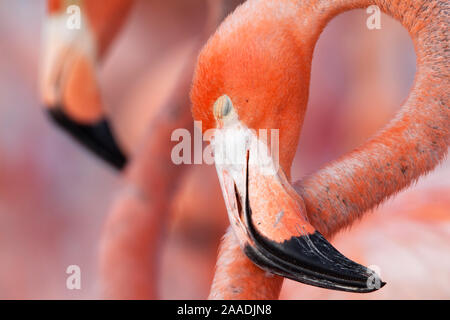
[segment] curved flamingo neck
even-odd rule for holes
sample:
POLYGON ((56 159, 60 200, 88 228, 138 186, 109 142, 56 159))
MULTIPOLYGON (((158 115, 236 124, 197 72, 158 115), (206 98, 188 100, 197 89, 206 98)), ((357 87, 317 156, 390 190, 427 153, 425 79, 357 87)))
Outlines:
POLYGON ((409 32, 413 40, 417 56, 417 72, 413 88, 397 116, 386 127, 364 144, 352 152, 296 183, 297 189, 304 199, 311 222, 322 234, 331 235, 361 217, 363 213, 377 205, 388 197, 406 187, 421 176, 434 168, 446 155, 450 141, 449 123, 450 119, 449 96, 447 92, 449 87, 449 61, 447 29, 442 27, 447 25, 445 12, 449 12, 449 5, 438 1, 428 1, 343 0, 326 2, 329 7, 318 6, 318 12, 324 12, 318 26, 319 30, 335 15, 346 10, 376 4, 383 11, 400 21, 409 32))

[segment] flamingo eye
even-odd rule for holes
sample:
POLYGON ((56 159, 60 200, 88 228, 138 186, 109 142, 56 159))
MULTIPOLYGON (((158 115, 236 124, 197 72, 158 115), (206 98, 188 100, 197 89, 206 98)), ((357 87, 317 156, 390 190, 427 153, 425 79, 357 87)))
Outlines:
POLYGON ((229 115, 230 114, 233 107, 231 100, 227 95, 222 95, 222 96, 218 98, 214 104, 213 111, 214 115, 217 120, 222 119, 229 115))

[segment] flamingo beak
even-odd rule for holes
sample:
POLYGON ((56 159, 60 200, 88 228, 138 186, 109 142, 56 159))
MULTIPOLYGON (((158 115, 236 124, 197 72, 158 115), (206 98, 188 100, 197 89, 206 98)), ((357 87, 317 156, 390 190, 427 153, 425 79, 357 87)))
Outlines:
POLYGON ((268 152, 267 144, 239 120, 228 96, 223 96, 216 102, 215 113, 218 126, 211 141, 213 147, 216 166, 231 225, 245 253, 256 265, 265 270, 293 280, 323 288, 353 292, 372 292, 385 285, 375 272, 347 258, 331 245, 308 221, 304 204, 302 198, 293 190, 284 174, 275 161, 276 157, 268 152))
POLYGON ((84 23, 80 29, 69 29, 66 23, 67 18, 62 15, 53 15, 48 18, 44 32, 44 51, 42 57, 40 81, 42 100, 50 117, 55 123, 66 131, 83 145, 118 169, 122 168, 126 164, 126 159, 115 140, 103 111, 97 78, 96 65, 96 42, 90 31, 84 23))

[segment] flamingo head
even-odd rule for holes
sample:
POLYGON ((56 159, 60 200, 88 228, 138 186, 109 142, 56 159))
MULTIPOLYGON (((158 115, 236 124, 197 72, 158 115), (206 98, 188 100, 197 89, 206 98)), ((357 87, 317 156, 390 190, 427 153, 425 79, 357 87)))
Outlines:
MULTIPOLYGON (((343 256, 309 223, 303 199, 294 191, 289 182, 289 170, 295 153, 307 101, 310 68, 311 50, 303 47, 297 33, 292 32, 293 20, 274 11, 261 8, 262 15, 251 15, 254 9, 251 4, 246 3, 237 9, 222 25, 200 53, 191 92, 194 119, 202 122, 203 130, 214 129, 211 141, 217 171, 231 224, 245 254, 258 266, 270 272, 304 283, 331 289, 355 292, 371 292, 385 285, 373 271, 343 256)), ((272 6, 273 2, 257 2, 262 6, 272 6)))

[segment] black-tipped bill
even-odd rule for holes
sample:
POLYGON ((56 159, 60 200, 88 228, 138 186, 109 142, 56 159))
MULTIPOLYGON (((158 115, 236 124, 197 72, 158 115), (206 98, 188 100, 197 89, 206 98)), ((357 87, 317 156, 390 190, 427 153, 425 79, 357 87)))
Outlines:
POLYGON ((254 246, 248 245, 244 247, 245 254, 257 265, 263 269, 279 275, 296 281, 315 286, 329 289, 352 292, 363 293, 375 291, 384 286, 386 282, 382 282, 377 274, 373 271, 348 259, 333 247, 317 230, 314 234, 291 238, 283 243, 277 243, 268 239, 259 238, 256 242, 254 246))
POLYGON ((309 223, 303 199, 293 189, 283 171, 277 164, 276 148, 269 151, 268 144, 251 130, 240 120, 231 100, 227 95, 222 95, 213 106, 217 125, 212 142, 216 167, 231 225, 237 238, 245 253, 255 264, 268 271, 300 282, 324 288, 353 292, 370 292, 381 288, 384 284, 375 272, 348 259, 339 252, 309 223))
POLYGON ((268 271, 296 281, 315 286, 329 289, 352 292, 365 293, 378 290, 385 285, 375 272, 347 258, 336 249, 317 231, 310 234, 306 233, 300 236, 293 236, 289 239, 279 243, 266 237, 259 233, 252 220, 252 212, 249 194, 250 194, 248 179, 249 170, 247 170, 246 182, 247 186, 245 209, 248 233, 250 242, 244 245, 244 252, 256 265, 268 271))

